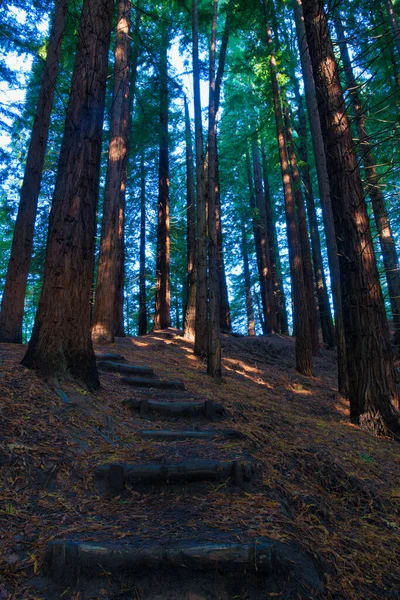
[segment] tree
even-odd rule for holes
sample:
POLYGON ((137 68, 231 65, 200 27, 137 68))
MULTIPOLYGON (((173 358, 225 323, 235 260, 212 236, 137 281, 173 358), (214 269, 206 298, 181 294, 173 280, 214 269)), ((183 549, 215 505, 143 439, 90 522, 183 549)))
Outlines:
POLYGON ((99 343, 109 343, 114 341, 114 336, 124 336, 123 311, 124 248, 125 197, 127 174, 129 119, 129 93, 130 17, 130 0, 120 0, 118 4, 117 33, 115 49, 114 79, 109 147, 103 210, 102 228, 92 333, 93 340, 99 343))
POLYGON ((350 415, 352 421, 378 432, 388 428, 398 432, 399 424, 394 404, 398 404, 395 374, 383 299, 376 265, 363 189, 341 87, 338 69, 333 50, 322 0, 303 0, 303 9, 306 32, 315 81, 319 112, 326 153, 329 157, 328 169, 337 244, 339 253, 349 384, 350 415))
POLYGON ((144 160, 144 150, 141 148, 140 159, 140 239, 139 262, 139 319, 138 332, 140 336, 147 334, 147 319, 146 296, 146 256, 145 252, 146 248, 146 211, 145 207, 146 193, 146 176, 144 160))
POLYGON ((72 80, 70 96, 50 217, 43 285, 32 336, 22 364, 48 376, 72 377, 81 380, 91 388, 99 386, 97 369, 90 334, 90 302, 93 273, 95 224, 100 170, 101 144, 109 47, 113 7, 113 0, 84 0, 79 29, 79 38, 72 80))
POLYGON ((65 27, 68 4, 68 0, 56 0, 54 16, 38 100, 20 195, 20 202, 14 232, 10 258, 2 301, 0 316, 0 342, 22 343, 22 325, 24 309, 24 302, 31 257, 38 200, 39 195, 52 109, 57 76, 59 68, 61 45, 65 27))

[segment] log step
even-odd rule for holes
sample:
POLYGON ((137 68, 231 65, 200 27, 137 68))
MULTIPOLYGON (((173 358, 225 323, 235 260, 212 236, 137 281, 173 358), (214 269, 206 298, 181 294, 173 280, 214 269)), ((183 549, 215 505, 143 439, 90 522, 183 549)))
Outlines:
POLYGON ((160 380, 143 377, 124 377, 120 380, 127 384, 138 387, 148 387, 158 389, 171 389, 186 390, 183 382, 175 380, 160 380))
POLYGON ((246 436, 239 431, 235 430, 154 430, 142 430, 139 434, 142 439, 160 441, 174 441, 192 439, 211 439, 225 438, 232 439, 242 439, 246 436))
POLYGON ((224 407, 220 404, 210 400, 197 402, 183 401, 176 402, 172 401, 165 401, 141 399, 127 399, 124 403, 131 408, 140 411, 141 416, 146 416, 153 412, 168 416, 197 416, 202 415, 207 418, 211 418, 224 415, 225 411, 224 407))
MULTIPOLYGON (((178 598, 183 578, 188 577, 191 583, 190 590, 199 578, 203 577, 200 582, 211 579, 210 597, 217 598, 215 586, 220 584, 217 577, 236 577, 236 592, 243 583, 243 591, 249 598, 264 598, 270 595, 269 591, 276 590, 271 595, 278 595, 276 589, 287 597, 299 597, 309 600, 324 597, 324 588, 312 558, 296 543, 279 541, 264 537, 248 543, 226 542, 180 542, 176 544, 157 544, 125 543, 110 541, 99 543, 63 540, 53 540, 48 545, 44 564, 45 574, 58 584, 64 586, 77 587, 83 578, 104 578, 104 574, 119 575, 118 579, 130 577, 140 585, 142 576, 152 574, 154 583, 149 594, 145 592, 145 598, 152 597, 151 590, 156 589, 160 598, 160 590, 169 591, 172 580, 174 593, 170 598, 178 598), (245 591, 252 588, 257 579, 257 593, 249 596, 245 591), (161 576, 161 590, 158 582, 161 576)), ((233 597, 225 592, 220 598, 233 597)))
POLYGON ((159 485, 185 483, 200 481, 221 481, 231 478, 234 485, 242 487, 246 481, 250 481, 252 474, 252 466, 248 463, 237 461, 193 460, 170 464, 141 464, 135 465, 120 463, 109 463, 98 466, 95 471, 95 483, 100 494, 117 494, 123 491, 126 484, 133 485, 139 485, 146 484, 159 485))
POLYGON ((102 370, 112 372, 116 372, 128 375, 135 375, 147 377, 154 377, 154 370, 150 367, 134 365, 126 363, 121 363, 107 360, 103 360, 98 363, 98 367, 102 370))
POLYGON ((125 361, 126 359, 123 355, 116 353, 95 353, 96 361, 112 361, 116 362, 125 361))

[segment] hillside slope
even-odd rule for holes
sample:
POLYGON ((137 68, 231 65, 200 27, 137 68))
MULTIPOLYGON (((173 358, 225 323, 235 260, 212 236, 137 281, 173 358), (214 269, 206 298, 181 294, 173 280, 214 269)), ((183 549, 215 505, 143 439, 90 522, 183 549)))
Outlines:
MULTIPOLYGON (((324 586, 323 597, 353 599, 400 598, 400 446, 389 439, 372 437, 349 423, 347 402, 337 394, 334 353, 324 349, 315 361, 315 377, 309 380, 294 371, 294 340, 276 335, 255 338, 223 336, 223 383, 217 386, 205 373, 205 365, 193 355, 193 346, 174 329, 137 338, 120 339, 106 350, 123 354, 132 364, 152 366, 160 376, 181 380, 194 396, 222 403, 227 410, 227 418, 210 426, 239 430, 245 438, 211 445, 207 441, 170 443, 140 439, 138 433, 144 421, 122 401, 141 395, 125 385, 116 373, 101 373, 101 390, 94 394, 69 383, 45 382, 19 364, 24 347, 0 344, 0 599, 32 599, 60 597, 62 593, 49 592, 40 575, 48 542, 55 538, 82 539, 89 541, 141 539, 156 543, 181 540, 212 539, 246 542, 263 538, 298 544, 312 558, 324 586), (250 461, 256 473, 253 482, 242 491, 231 495, 225 483, 210 485, 196 493, 168 488, 155 495, 141 489, 111 500, 93 492, 93 473, 96 466, 107 461, 152 462, 169 459, 210 458, 217 452, 220 459, 231 456, 250 461)), ((123 597, 105 583, 103 591, 92 597, 104 598, 123 597)), ((63 598, 83 599, 79 593, 66 589, 63 598)), ((150 422, 152 428, 166 429, 163 419, 150 422)), ((278 590, 268 592, 267 597, 286 597, 278 590)))

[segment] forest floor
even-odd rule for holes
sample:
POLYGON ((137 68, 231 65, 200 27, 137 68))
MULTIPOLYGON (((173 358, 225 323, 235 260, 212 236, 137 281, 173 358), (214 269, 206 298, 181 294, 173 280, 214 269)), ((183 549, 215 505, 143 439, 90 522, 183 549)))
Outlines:
MULTIPOLYGON (((374 438, 350 423, 347 402, 337 393, 335 353, 324 348, 315 360, 315 378, 302 377, 294 369, 294 339, 274 335, 254 338, 223 336, 223 384, 215 384, 206 374, 205 364, 194 356, 192 344, 182 338, 176 330, 152 333, 142 338, 122 338, 110 346, 95 349, 122 353, 132 364, 153 366, 158 375, 183 381, 192 395, 223 403, 229 414, 217 424, 218 428, 238 429, 246 435, 243 439, 211 445, 207 442, 184 442, 169 443, 142 440, 138 435, 144 421, 122 401, 139 395, 112 373, 101 373, 101 389, 92 394, 70 382, 61 384, 70 401, 66 403, 55 391, 56 382, 47 383, 19 364, 25 347, 0 344, 0 600, 48 598, 35 588, 35 579, 40 574, 47 544, 54 538, 94 540, 134 538, 169 541, 193 539, 240 541, 264 536, 278 541, 295 540, 313 557, 324 584, 324 597, 335 599, 367 599, 400 598, 400 445, 388 438, 374 438), (167 489, 157 494, 131 491, 129 499, 121 497, 110 502, 93 491, 93 472, 96 466, 107 461, 154 462, 167 458, 210 457, 218 446, 219 459, 229 455, 251 460, 258 473, 253 483, 243 491, 229 496, 225 485, 213 484, 200 495, 167 489)), ((166 428, 162 420, 151 423, 151 427, 166 428)), ((62 598, 81 598, 71 592, 62 598)))

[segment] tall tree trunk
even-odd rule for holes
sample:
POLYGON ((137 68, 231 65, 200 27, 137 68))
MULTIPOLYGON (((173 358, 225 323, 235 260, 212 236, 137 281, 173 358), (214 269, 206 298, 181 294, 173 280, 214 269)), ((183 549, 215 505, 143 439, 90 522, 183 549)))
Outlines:
POLYGON ((260 245, 260 252, 261 270, 265 294, 265 311, 264 315, 266 326, 266 333, 278 332, 279 330, 277 315, 277 307, 274 301, 273 288, 269 249, 269 243, 266 220, 265 198, 263 193, 260 161, 258 144, 254 137, 252 140, 252 154, 255 192, 256 210, 255 218, 259 232, 258 237, 260 245))
POLYGON ((346 84, 350 95, 355 117, 355 122, 360 143, 360 149, 365 170, 367 185, 367 190, 372 202, 372 207, 378 233, 383 260, 392 313, 396 344, 400 345, 400 275, 399 262, 394 238, 392 232, 389 218, 386 209, 377 171, 373 147, 367 131, 365 116, 358 92, 358 87, 353 72, 343 27, 339 11, 335 12, 334 20, 346 79, 346 84))
POLYGON ((115 50, 113 93, 109 145, 103 211, 102 229, 92 332, 92 340, 98 343, 109 343, 114 341, 114 337, 124 335, 123 312, 124 250, 125 191, 126 191, 128 151, 129 123, 129 82, 130 26, 130 0, 118 0, 117 31, 115 50))
POLYGON ((146 295, 146 220, 146 174, 144 160, 144 149, 142 148, 140 156, 140 238, 139 261, 139 324, 138 331, 140 337, 147 333, 147 318, 146 295))
POLYGON ((265 13, 266 40, 270 55, 269 61, 278 145, 282 179, 284 192, 285 207, 292 287, 293 305, 293 320, 296 337, 296 369, 305 376, 313 376, 312 359, 312 346, 307 303, 302 264, 302 260, 296 214, 286 146, 284 125, 282 112, 276 60, 274 52, 271 28, 267 22, 265 0, 263 0, 265 13))
POLYGON ((168 140, 168 57, 169 35, 168 28, 165 23, 163 26, 160 53, 160 72, 159 76, 160 88, 160 121, 159 144, 159 184, 158 207, 157 244, 156 269, 156 291, 154 329, 164 329, 169 327, 171 323, 170 318, 170 249, 169 226, 169 163, 168 140))
POLYGON ((398 54, 398 58, 400 58, 400 31, 399 24, 397 18, 392 1, 393 0, 384 0, 384 2, 386 9, 389 21, 392 29, 394 41, 397 49, 398 54))
POLYGON ((77 378, 92 388, 98 387, 99 381, 90 333, 90 297, 94 260, 94 245, 100 169, 101 147, 109 46, 114 0, 85 0, 83 4, 71 89, 50 218, 43 285, 32 336, 22 364, 46 375, 77 378))
POLYGON ((309 117, 311 135, 317 175, 319 194, 321 203, 327 246, 328 261, 330 270, 332 293, 335 312, 335 326, 337 346, 338 370, 338 389, 342 394, 347 395, 348 387, 348 378, 346 360, 346 352, 341 293, 339 261, 333 219, 332 205, 326 158, 316 97, 315 85, 305 31, 301 0, 293 0, 293 4, 296 27, 296 32, 302 69, 304 84, 307 109, 309 117))
POLYGON ((195 341, 194 350, 197 355, 205 357, 208 353, 207 340, 207 207, 205 181, 205 172, 201 108, 200 85, 200 73, 198 39, 198 13, 197 0, 192 0, 192 38, 193 84, 195 127, 196 180, 197 220, 196 269, 196 304, 195 327, 195 341))
POLYGON ((243 269, 245 289, 246 306, 247 324, 247 330, 248 336, 255 336, 255 327, 253 306, 251 290, 251 283, 249 265, 248 253, 246 236, 246 232, 244 223, 242 221, 241 228, 241 243, 243 262, 243 269))
POLYGON ((195 204, 195 195, 194 174, 193 157, 190 122, 189 111, 186 96, 184 97, 185 117, 186 155, 187 211, 187 301, 185 310, 184 325, 184 337, 188 339, 195 339, 195 321, 196 299, 196 227, 195 204))
POLYGON ((301 183, 300 174, 297 165, 297 161, 294 149, 292 132, 288 107, 285 107, 284 118, 286 133, 287 152, 290 163, 291 169, 293 193, 295 200, 297 211, 297 217, 304 278, 306 297, 308 309, 309 323, 313 354, 317 355, 319 351, 319 344, 316 307, 314 291, 313 270, 309 238, 303 198, 301 190, 301 183))
POLYGON ((262 155, 262 164, 265 204, 265 208, 266 222, 272 278, 275 310, 278 310, 277 318, 279 325, 279 332, 288 336, 288 322, 285 298, 281 273, 281 269, 276 230, 276 223, 273 209, 268 176, 266 154, 264 144, 261 149, 262 155))
POLYGON ((303 0, 303 9, 307 38, 314 74, 320 118, 326 153, 330 158, 328 168, 336 235, 339 254, 349 382, 349 395, 351 420, 377 432, 386 427, 399 431, 399 425, 393 404, 398 402, 395 373, 383 298, 378 276, 363 189, 344 101, 337 65, 335 60, 322 0, 303 0))
POLYGON ((37 206, 43 168, 55 88, 59 65, 62 39, 64 32, 67 12, 68 0, 56 0, 53 22, 50 35, 48 48, 38 100, 20 195, 20 200, 13 238, 1 308, 0 319, 0 342, 22 343, 22 325, 24 309, 24 302, 31 257, 37 206))
POLYGON ((217 153, 216 120, 215 73, 216 39, 218 0, 214 0, 210 49, 209 86, 209 108, 208 119, 209 125, 208 136, 208 243, 209 280, 208 291, 208 338, 207 373, 219 382, 222 376, 220 330, 220 280, 218 272, 218 247, 217 224, 216 208, 217 184, 217 153))

